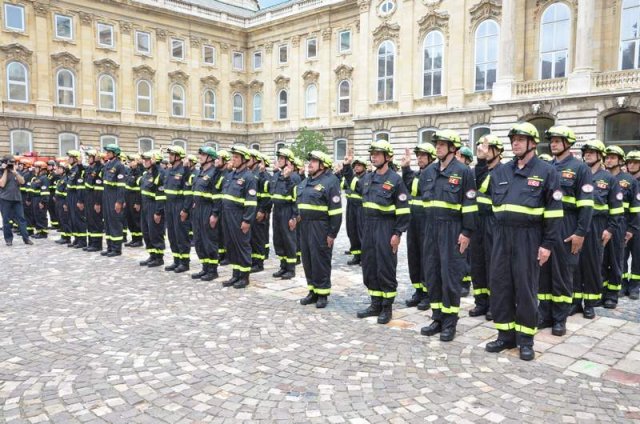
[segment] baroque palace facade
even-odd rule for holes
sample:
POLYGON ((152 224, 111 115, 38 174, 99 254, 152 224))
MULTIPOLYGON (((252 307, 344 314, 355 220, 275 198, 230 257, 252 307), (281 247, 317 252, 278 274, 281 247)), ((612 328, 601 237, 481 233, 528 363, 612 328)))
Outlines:
POLYGON ((350 145, 362 156, 373 139, 388 138, 399 152, 429 138, 436 127, 457 129, 469 145, 489 131, 503 137, 512 123, 526 119, 542 130, 554 124, 573 126, 580 141, 595 137, 630 148, 640 144, 640 0, 300 0, 261 10, 254 0, 102 0, 0 0, 2 27, 0 33, 0 97, 0 153, 37 151, 40 155, 61 156, 69 149, 118 142, 127 153, 181 143, 190 153, 206 142, 222 147, 241 142, 271 154, 280 143, 291 143, 302 126, 323 132, 328 148, 340 159, 350 145))

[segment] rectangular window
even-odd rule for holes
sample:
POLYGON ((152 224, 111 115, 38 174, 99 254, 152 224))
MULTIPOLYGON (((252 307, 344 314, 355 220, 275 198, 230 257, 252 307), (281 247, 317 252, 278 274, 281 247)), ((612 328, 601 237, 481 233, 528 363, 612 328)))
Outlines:
POLYGON ((65 156, 69 150, 78 150, 78 138, 75 134, 67 133, 60 133, 59 136, 59 156, 65 156))
POLYGON ((262 68, 262 52, 254 52, 253 57, 253 68, 254 70, 258 70, 262 68))
POLYGON ((98 42, 99 46, 112 48, 114 45, 113 26, 107 24, 97 23, 98 38, 98 42))
POLYGON ((24 8, 23 6, 5 3, 4 7, 5 17, 4 21, 6 29, 18 31, 25 31, 25 21, 24 8))
POLYGON ((73 39, 73 21, 71 17, 56 14, 54 17, 55 25, 55 34, 56 38, 62 39, 69 40, 73 39))
POLYGON ((142 152, 147 152, 153 150, 154 146, 154 140, 150 138, 140 138, 139 141, 139 151, 142 152))
POLYGON ((203 48, 203 62, 206 64, 211 65, 215 65, 215 54, 216 52, 214 47, 206 45, 204 45, 203 48))
POLYGON ((286 64, 288 61, 288 46, 286 45, 281 45, 283 46, 279 46, 279 54, 278 58, 279 60, 279 64, 286 64))
POLYGON ((317 58, 317 39, 315 38, 310 38, 312 39, 307 39, 307 47, 306 58, 309 59, 313 59, 317 58))
POLYGON ((136 51, 141 54, 150 55, 151 53, 151 38, 149 33, 140 31, 136 31, 135 33, 136 47, 136 51))
POLYGON ((184 59, 184 41, 179 39, 171 39, 171 56, 173 59, 182 60, 184 59))
POLYGON ((339 49, 340 53, 342 53, 347 52, 351 50, 351 31, 349 30, 344 30, 339 33, 339 37, 338 41, 339 43, 339 49))
POLYGON ((11 148, 11 154, 16 155, 20 155, 32 151, 32 135, 30 131, 22 130, 14 130, 10 132, 11 148))
POLYGON ((240 52, 233 52, 232 62, 234 71, 235 70, 240 71, 244 70, 244 54, 240 52))

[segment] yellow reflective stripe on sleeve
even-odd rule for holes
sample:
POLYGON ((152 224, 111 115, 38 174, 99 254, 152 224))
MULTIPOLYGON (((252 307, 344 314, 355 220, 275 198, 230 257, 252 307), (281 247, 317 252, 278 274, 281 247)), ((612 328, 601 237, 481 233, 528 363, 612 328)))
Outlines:
POLYGON ((200 197, 212 199, 213 198, 213 194, 211 193, 202 192, 198 191, 196 191, 192 193, 194 197, 200 197))
POLYGON ((287 196, 278 194, 274 194, 270 197, 272 197, 272 199, 279 200, 293 201, 295 197, 291 196, 287 196))
POLYGON ((639 213, 640 211, 640 207, 631 207, 629 210, 630 213, 639 213))
POLYGON ((358 194, 352 193, 347 193, 346 196, 347 198, 356 199, 362 199, 362 196, 358 194))
POLYGON ((431 200, 433 201, 423 202, 425 203, 424 207, 431 207, 449 209, 458 211, 462 209, 462 206, 459 204, 454 204, 442 201, 436 200, 431 200))
POLYGON ((557 210, 545 210, 544 213, 544 218, 562 218, 564 215, 563 210, 561 209, 557 210))
POLYGON ((480 295, 490 295, 490 290, 487 288, 478 288, 473 290, 473 293, 475 296, 480 295))
POLYGON ((301 203, 298 204, 298 209, 303 210, 310 210, 327 212, 328 210, 328 206, 324 205, 316 205, 301 203))
POLYGON ((471 205, 469 206, 463 206, 462 208, 462 212, 463 214, 467 213, 478 212, 478 206, 476 205, 471 205))
POLYGON ((395 205, 391 205, 385 206, 379 205, 373 202, 363 202, 363 207, 365 208, 378 210, 386 212, 391 212, 396 210, 396 206, 395 205))
POLYGON ((487 192, 489 185, 491 175, 489 173, 478 190, 479 192, 483 193, 483 194, 487 192))
POLYGON ((339 215, 343 213, 343 209, 341 208, 337 208, 339 209, 334 209, 329 211, 328 214, 330 216, 339 215))
POLYGON ((410 209, 408 208, 398 208, 395 212, 396 215, 399 215, 410 214, 410 209))
POLYGON ((594 205, 594 201, 591 199, 588 199, 584 200, 578 200, 576 203, 577 207, 593 207, 594 205))
POLYGON ((164 191, 166 194, 178 196, 178 195, 182 195, 183 192, 179 190, 165 189, 164 191))
POLYGON ((619 208, 614 208, 609 210, 609 214, 612 215, 616 215, 625 213, 624 212, 624 208, 622 207, 617 207, 619 208))
POLYGON ((246 206, 244 207, 251 206, 257 206, 257 201, 245 201, 244 205, 246 206))
POLYGON ((598 204, 594 203, 594 207, 593 205, 594 210, 601 211, 605 211, 609 209, 608 205, 604 204, 598 204))
POLYGON ((628 202, 623 202, 623 206, 625 209, 629 209, 630 205, 630 203, 628 202))
POLYGON ((550 294, 552 293, 538 293, 537 298, 542 301, 547 301, 551 300, 552 295, 550 294))
POLYGON ((504 204, 499 206, 493 206, 492 209, 494 213, 505 212, 521 213, 523 214, 537 216, 542 216, 545 212, 544 208, 532 208, 518 205, 508 204, 504 204))
POLYGON ((418 191, 418 187, 419 181, 417 178, 414 178, 412 182, 410 195, 413 197, 417 196, 418 191))
MULTIPOLYGON (((223 200, 227 200, 242 204, 244 205, 245 203, 245 199, 234 196, 227 194, 222 194, 221 197, 223 200)), ((255 206, 256 204, 257 206, 257 202, 253 202, 255 206)))
POLYGON ((488 197, 482 196, 478 196, 476 199, 477 203, 481 204, 492 205, 492 200, 488 197))
POLYGON ((563 196, 561 201, 565 203, 576 204, 576 198, 572 196, 563 196))

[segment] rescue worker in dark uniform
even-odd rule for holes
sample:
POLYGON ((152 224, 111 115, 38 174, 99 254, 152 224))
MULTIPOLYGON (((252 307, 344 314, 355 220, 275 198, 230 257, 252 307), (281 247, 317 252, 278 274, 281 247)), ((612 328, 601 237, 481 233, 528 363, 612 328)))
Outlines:
POLYGON ((346 224, 347 232, 351 247, 348 253, 354 256, 346 264, 352 266, 361 264, 361 244, 363 219, 362 196, 356 192, 356 187, 359 181, 366 172, 366 162, 360 158, 354 158, 351 164, 343 164, 343 168, 346 166, 352 166, 354 175, 349 185, 345 185, 345 195, 347 199, 346 224))
MULTIPOLYGON (((305 169, 305 165, 304 161, 300 158, 296 157, 294 160, 294 169, 298 174, 300 178, 300 182, 306 178, 305 169)), ((296 226, 296 265, 301 264, 301 232, 299 226, 296 226)), ((296 195, 297 198, 297 192, 296 195)))
POLYGON ((59 220, 57 216, 55 205, 55 187, 59 177, 56 173, 57 164, 55 160, 48 160, 47 163, 47 176, 49 180, 49 197, 48 210, 50 221, 51 228, 59 230, 60 228, 59 220))
POLYGON ((605 156, 605 145, 599 140, 589 140, 581 147, 583 160, 590 169, 591 178, 589 182, 593 187, 592 191, 594 204, 592 218, 575 271, 573 282, 573 305, 570 315, 583 311, 584 318, 595 319, 595 307, 601 302, 603 285, 602 274, 602 266, 605 248, 620 225, 623 218, 624 211, 620 187, 610 173, 604 169, 602 163, 605 156))
MULTIPOLYGON (((471 248, 466 250, 465 258, 467 263, 467 267, 468 273, 464 275, 461 281, 461 290, 460 297, 467 297, 470 293, 471 289, 472 277, 470 272, 471 264, 471 248)), ((462 146, 458 151, 456 156, 459 161, 469 167, 474 160, 473 152, 468 146, 462 146)))
POLYGON ((110 144, 104 147, 107 160, 103 168, 103 184, 104 188, 102 209, 105 227, 105 237, 107 246, 106 250, 102 251, 101 255, 109 257, 121 256, 122 252, 122 244, 124 240, 124 228, 125 216, 124 207, 126 186, 125 179, 126 170, 119 157, 121 151, 117 144, 110 144))
POLYGON ((527 122, 515 124, 508 132, 515 158, 510 162, 496 166, 491 173, 488 192, 491 196, 496 223, 493 233, 493 245, 490 275, 491 309, 495 325, 499 332, 497 340, 488 343, 484 349, 489 352, 498 352, 520 346, 520 359, 527 361, 534 360, 533 339, 537 330, 538 316, 538 303, 537 298, 540 269, 548 260, 552 249, 559 237, 563 213, 559 176, 553 166, 536 158, 536 147, 539 142, 539 135, 535 126, 527 122))
MULTIPOLYGON (((196 167, 199 161, 198 157, 196 155, 190 154, 183 160, 183 164, 185 168, 186 174, 186 183, 183 195, 185 198, 185 204, 192 205, 193 199, 193 192, 192 190, 195 179, 200 171, 196 167)), ((192 222, 189 216, 186 222, 188 229, 188 233, 191 247, 193 245, 193 233, 192 222)))
POLYGON ((48 220, 47 215, 49 199, 49 179, 47 175, 47 164, 43 161, 36 161, 34 164, 34 175, 32 178, 30 187, 31 191, 31 202, 32 212, 34 219, 35 229, 33 239, 43 239, 48 237, 48 220))
POLYGON ((126 155, 129 162, 129 171, 126 177, 126 190, 125 194, 126 212, 126 217, 127 227, 131 236, 131 240, 124 246, 133 248, 142 246, 143 235, 141 229, 141 200, 140 183, 142 174, 144 169, 141 163, 141 158, 139 154, 126 155))
POLYGON ((71 243, 72 231, 69 209, 67 203, 67 178, 68 168, 66 164, 60 162, 55 169, 55 174, 59 177, 56 182, 54 197, 54 201, 56 209, 56 213, 60 224, 60 232, 61 238, 55 241, 56 244, 60 244, 62 245, 71 243))
MULTIPOLYGON (((220 150, 217 152, 218 158, 214 161, 214 165, 219 171, 219 176, 214 187, 215 189, 214 195, 218 193, 218 198, 221 198, 222 187, 225 178, 232 170, 230 169, 231 159, 230 153, 226 150, 220 150)), ((216 226, 217 235, 219 243, 218 252, 219 266, 229 265, 226 257, 226 253, 227 251, 221 224, 216 226)), ((221 208, 219 211, 218 220, 223 219, 222 216, 223 212, 221 208)))
MULTIPOLYGON (((232 278, 222 284, 224 288, 232 286, 237 289, 246 288, 249 284, 249 275, 251 268, 251 224, 254 220, 257 203, 257 177, 246 167, 251 157, 249 149, 242 146, 233 146, 230 151, 234 170, 227 175, 223 183, 221 206, 223 218, 221 222, 227 248, 227 255, 233 271, 232 278)), ((216 224, 215 214, 212 223, 216 224)))
POLYGON ((24 184, 21 185, 20 190, 22 198, 23 207, 27 230, 29 235, 33 235, 35 231, 35 219, 33 213, 32 203, 31 199, 32 195, 31 188, 31 182, 34 176, 33 161, 26 158, 19 159, 18 171, 24 180, 24 184))
POLYGON ((299 225, 301 236, 302 262, 309 292, 300 302, 303 305, 316 303, 316 308, 326 308, 331 289, 331 262, 334 241, 339 231, 342 220, 340 181, 332 172, 333 161, 327 154, 320 151, 313 151, 308 154, 309 166, 309 176, 300 183, 297 190, 297 207, 301 217, 299 225))
POLYGON ((623 172, 621 168, 624 164, 625 158, 625 152, 618 146, 611 145, 606 147, 605 168, 613 175, 621 189, 623 205, 625 212, 621 220, 620 225, 613 234, 611 240, 605 248, 603 268, 603 306, 608 309, 614 309, 618 302, 618 294, 622 287, 622 278, 623 270, 627 268, 624 263, 624 247, 632 239, 634 232, 638 232, 638 214, 628 213, 631 207, 637 207, 640 203, 636 198, 638 187, 637 181, 628 172, 623 172))
POLYGON ((70 168, 67 179, 67 203, 69 211, 73 236, 75 240, 67 247, 82 248, 87 247, 87 222, 86 213, 84 208, 86 187, 84 182, 85 176, 85 170, 81 160, 81 153, 76 150, 67 151, 68 161, 70 168))
POLYGON ((593 188, 590 170, 588 166, 574 157, 570 150, 576 139, 573 130, 565 126, 553 126, 546 133, 545 137, 550 143, 550 148, 554 158, 552 163, 560 177, 560 189, 562 193, 563 216, 560 237, 552 248, 551 257, 541 268, 538 297, 539 301, 539 329, 552 327, 552 335, 563 336, 566 332, 566 320, 570 313, 573 300, 573 278, 583 244, 585 235, 589 229, 593 210, 593 188))
POLYGON ((140 266, 155 267, 162 266, 164 263, 163 257, 165 248, 165 210, 166 196, 164 192, 165 173, 160 164, 162 160, 162 153, 150 151, 141 155, 142 164, 145 170, 140 180, 141 206, 141 228, 146 250, 150 258, 140 262, 140 266))
POLYGON ((469 272, 465 254, 470 242, 471 235, 475 229, 478 209, 476 202, 476 189, 474 176, 469 167, 456 159, 456 153, 462 146, 460 137, 454 130, 437 130, 432 139, 436 144, 436 155, 439 161, 428 166, 420 175, 423 205, 429 212, 430 218, 424 227, 424 249, 426 256, 424 271, 427 280, 430 303, 433 312, 431 324, 421 329, 421 335, 431 336, 440 333, 440 341, 451 341, 455 337, 460 305, 461 287, 460 282, 469 272))
POLYGON ((269 216, 271 212, 271 197, 269 191, 269 185, 271 177, 265 168, 264 161, 265 156, 256 150, 251 150, 251 159, 249 167, 257 178, 257 208, 255 221, 252 225, 251 235, 252 257, 252 265, 251 272, 261 272, 264 268, 264 261, 266 258, 266 248, 269 242, 269 216))
POLYGON ((295 267, 297 259, 296 230, 298 213, 295 201, 295 188, 300 182, 300 176, 294 169, 293 162, 295 158, 293 152, 286 148, 281 148, 276 153, 278 170, 274 173, 270 186, 270 191, 273 207, 273 242, 275 251, 280 261, 280 269, 274 273, 273 277, 285 279, 292 279, 295 275, 295 267))
MULTIPOLYGON (((623 287, 624 292, 633 300, 638 300, 640 296, 640 235, 637 231, 631 240, 627 244, 625 259, 624 264, 627 265, 629 257, 631 257, 631 266, 623 287)), ((635 179, 638 186, 640 189, 640 151, 634 150, 627 153, 626 158, 626 163, 628 171, 635 179)), ((630 207, 629 213, 636 216, 640 213, 640 208, 636 207, 630 207)), ((640 201, 640 193, 635 193, 636 200, 640 201)))
POLYGON ((422 195, 419 182, 421 173, 436 159, 436 151, 434 145, 425 142, 417 145, 414 149, 419 170, 414 172, 410 167, 411 161, 410 150, 406 149, 402 164, 402 175, 405 185, 410 191, 411 198, 410 203, 411 215, 410 224, 407 230, 407 251, 411 253, 407 254, 409 274, 411 283, 415 290, 411 298, 405 301, 407 307, 416 307, 420 310, 426 310, 430 308, 427 283, 424 279, 423 260, 425 253, 423 243, 426 215, 422 200, 422 195))
POLYGON ((165 271, 173 271, 177 273, 181 273, 189 270, 190 258, 190 248, 189 227, 187 224, 188 214, 192 204, 185 204, 185 198, 184 193, 188 181, 189 173, 184 167, 182 162, 185 157, 185 152, 183 148, 179 146, 169 146, 167 149, 169 156, 170 168, 166 171, 166 175, 164 189, 167 199, 165 206, 165 216, 167 231, 173 258, 173 264, 165 267, 165 271))
MULTIPOLYGON (((361 195, 363 204, 362 263, 363 281, 371 298, 371 304, 365 309, 357 312, 358 319, 377 315, 378 324, 387 324, 392 318, 392 308, 397 292, 397 253, 402 233, 406 231, 409 225, 410 218, 409 197, 407 189, 398 173, 389 168, 393 157, 393 148, 389 142, 381 140, 372 143, 368 149, 375 171, 364 175, 355 187, 357 193, 361 195)), ((350 185, 352 176, 347 166, 346 183, 350 185)))
POLYGON ((96 150, 91 148, 85 151, 88 163, 85 176, 85 196, 83 204, 83 208, 86 214, 87 220, 88 246, 82 250, 89 252, 98 252, 102 251, 104 228, 102 205, 104 188, 103 181, 103 165, 101 159, 96 150))
POLYGON ((491 254, 493 243, 493 229, 495 225, 495 218, 492 208, 491 198, 487 193, 492 170, 501 163, 504 147, 502 141, 496 136, 491 133, 478 139, 477 156, 477 164, 474 169, 476 183, 478 188, 476 200, 478 207, 478 215, 477 226, 470 243, 471 265, 470 270, 473 283, 473 291, 475 306, 469 312, 469 316, 473 317, 485 315, 486 320, 492 320, 490 305, 490 274, 491 254))
POLYGON ((200 279, 204 281, 211 281, 218 277, 217 269, 219 264, 218 255, 218 241, 217 232, 212 225, 214 216, 219 212, 221 200, 219 194, 214 197, 215 185, 220 175, 220 170, 213 165, 218 155, 213 148, 208 146, 203 146, 198 151, 199 155, 200 171, 194 178, 192 185, 193 199, 193 205, 190 213, 193 232, 193 238, 195 249, 202 266, 202 270, 191 275, 191 279, 200 279))

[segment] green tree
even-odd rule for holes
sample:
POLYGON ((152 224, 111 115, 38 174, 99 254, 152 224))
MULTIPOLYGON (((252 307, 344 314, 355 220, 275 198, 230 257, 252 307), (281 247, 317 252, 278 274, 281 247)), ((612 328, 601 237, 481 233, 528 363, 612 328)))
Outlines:
POLYGON ((290 147, 296 156, 301 159, 306 160, 308 153, 314 150, 318 150, 327 153, 328 150, 324 143, 324 135, 320 132, 310 130, 303 126, 300 130, 295 140, 290 147))

